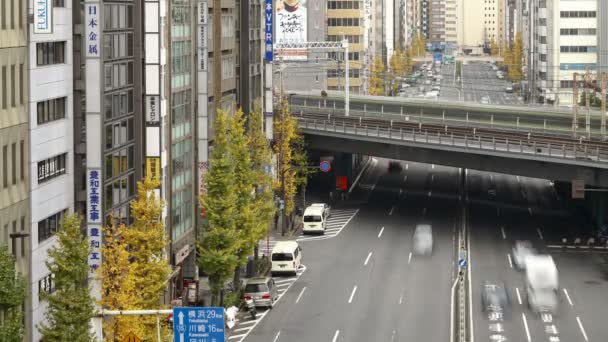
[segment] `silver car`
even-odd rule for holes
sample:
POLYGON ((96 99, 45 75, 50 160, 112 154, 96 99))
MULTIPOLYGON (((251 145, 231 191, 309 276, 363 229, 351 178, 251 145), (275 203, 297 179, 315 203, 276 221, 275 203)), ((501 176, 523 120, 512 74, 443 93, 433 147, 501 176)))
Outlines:
POLYGON ((433 242, 432 229, 431 225, 427 224, 417 224, 415 232, 413 238, 413 251, 415 255, 431 255, 433 248, 433 242))
POLYGON ((278 299, 278 291, 276 287, 275 283, 273 279, 269 277, 257 277, 249 279, 246 285, 244 293, 244 298, 247 300, 254 299, 256 307, 266 307, 270 309, 274 306, 274 304, 278 299))
POLYGON ((532 243, 529 241, 516 241, 514 246, 512 248, 513 263, 516 268, 521 270, 525 270, 525 260, 528 256, 536 254, 536 250, 532 247, 532 243))

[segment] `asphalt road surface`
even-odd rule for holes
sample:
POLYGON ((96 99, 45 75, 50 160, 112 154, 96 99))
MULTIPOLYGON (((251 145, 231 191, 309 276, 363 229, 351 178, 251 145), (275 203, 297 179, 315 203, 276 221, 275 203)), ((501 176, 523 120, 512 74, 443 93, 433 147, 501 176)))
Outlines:
POLYGON ((491 65, 487 63, 470 63, 462 65, 462 94, 464 101, 481 103, 483 97, 487 98, 490 104, 508 105, 523 104, 522 100, 518 99, 516 94, 512 93, 506 93, 506 87, 512 83, 505 79, 497 79, 496 71, 492 69, 491 65))
MULTIPOLYGON (((344 213, 356 213, 339 232, 326 239, 300 241, 306 270, 297 277, 286 280, 282 297, 272 310, 266 312, 255 322, 240 322, 254 327, 230 341, 266 342, 306 341, 449 341, 450 288, 456 272, 455 230, 458 206, 459 169, 402 161, 402 171, 388 172, 386 160, 379 159, 361 179, 359 188, 354 191, 349 200, 335 204, 333 208, 344 213), (411 255, 413 230, 417 223, 431 223, 435 241, 433 255, 429 257, 411 255)), ((508 257, 513 240, 529 239, 543 252, 544 236, 561 225, 576 224, 568 217, 553 215, 552 207, 561 205, 549 181, 471 171, 467 173, 468 197, 472 203, 470 212, 472 293, 473 322, 475 341, 570 341, 604 341, 608 333, 608 326, 604 323, 608 301, 608 259, 596 254, 554 253, 561 279, 559 316, 543 317, 532 314, 526 306, 522 274, 511 267, 508 257), (500 321, 491 321, 480 309, 480 287, 483 280, 503 281, 512 297, 513 314, 500 321), (488 200, 497 202, 500 208, 486 204, 488 200), (496 195, 488 193, 492 188, 496 195)))

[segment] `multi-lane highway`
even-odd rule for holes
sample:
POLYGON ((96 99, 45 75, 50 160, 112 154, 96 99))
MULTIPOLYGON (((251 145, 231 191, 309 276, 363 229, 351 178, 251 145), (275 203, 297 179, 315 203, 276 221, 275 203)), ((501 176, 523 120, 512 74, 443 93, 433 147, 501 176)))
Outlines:
MULTIPOLYGON (((246 316, 234 329, 242 329, 228 341, 269 342, 298 341, 449 341, 450 321, 450 287, 457 271, 455 263, 456 228, 459 204, 459 169, 401 161, 402 171, 388 172, 387 160, 378 160, 360 180, 360 185, 346 201, 335 204, 337 233, 325 239, 302 239, 304 271, 297 278, 277 279, 278 284, 285 284, 282 297, 272 310, 262 315, 255 322, 246 316), (436 245, 432 257, 418 257, 411 254, 413 229, 417 223, 431 223, 436 245)), ((472 202, 469 217, 473 321, 474 341, 500 341, 500 336, 516 342, 549 341, 603 341, 608 334, 608 327, 604 323, 608 301, 608 280, 605 275, 608 269, 597 254, 554 253, 561 279, 560 288, 561 307, 558 315, 550 317, 535 316, 527 308, 522 274, 511 267, 509 252, 514 239, 529 239, 543 252, 544 239, 562 226, 577 223, 567 215, 547 216, 543 209, 564 207, 548 181, 470 171, 466 173, 468 190, 464 196, 472 202), (504 281, 511 296, 514 312, 502 322, 491 322, 480 310, 480 286, 483 280, 504 281), (502 209, 486 204, 489 200, 506 204, 502 209)))
POLYGON ((492 65, 488 63, 476 62, 462 64, 462 92, 463 100, 473 102, 482 103, 482 98, 487 98, 487 104, 514 105, 520 105, 524 102, 514 93, 507 93, 506 88, 512 84, 508 79, 497 79, 496 70, 492 70, 492 65))

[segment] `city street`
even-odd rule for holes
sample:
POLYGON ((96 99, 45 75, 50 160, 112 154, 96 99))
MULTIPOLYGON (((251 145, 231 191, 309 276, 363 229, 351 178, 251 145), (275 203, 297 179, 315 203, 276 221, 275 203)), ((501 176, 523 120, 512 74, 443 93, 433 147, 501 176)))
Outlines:
MULTIPOLYGON (((361 178, 361 184, 348 201, 336 204, 334 209, 340 222, 335 223, 340 232, 325 239, 300 239, 306 271, 295 278, 275 278, 282 288, 282 298, 272 310, 263 312, 255 322, 247 317, 236 326, 241 331, 231 336, 230 341, 449 341, 450 287, 455 275, 455 233, 458 205, 458 169, 401 161, 402 171, 388 172, 386 160, 381 159, 361 178), (411 256, 413 228, 419 223, 432 224, 435 243, 432 257, 411 256)), ((532 314, 527 308, 522 273, 511 268, 509 253, 515 239, 529 239, 543 252, 543 236, 562 225, 574 224, 568 217, 547 216, 544 211, 560 205, 550 183, 545 180, 469 171, 467 175, 469 199, 473 202, 470 213, 472 293, 473 322, 475 339, 482 342, 504 336, 509 341, 595 341, 608 334, 608 329, 602 322, 602 309, 608 302, 605 294, 608 286, 600 268, 602 257, 560 252, 553 254, 560 273, 560 315, 542 317, 532 314), (511 297, 514 312, 502 321, 492 321, 480 310, 480 286, 484 280, 504 282, 511 297), (498 210, 485 204, 489 198, 508 205, 498 210), (495 189, 496 195, 488 195, 488 189, 495 189)))

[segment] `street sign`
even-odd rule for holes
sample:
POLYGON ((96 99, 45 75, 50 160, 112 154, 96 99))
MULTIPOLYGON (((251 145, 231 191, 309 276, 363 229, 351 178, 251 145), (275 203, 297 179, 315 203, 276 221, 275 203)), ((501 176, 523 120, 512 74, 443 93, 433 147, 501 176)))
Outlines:
POLYGON ((465 259, 466 259, 466 257, 467 253, 465 249, 461 249, 459 252, 459 258, 460 260, 465 259))
POLYGON ((583 199, 585 198, 584 187, 585 185, 584 180, 572 180, 572 198, 575 199, 583 199))
POLYGON ((122 342, 142 342, 142 339, 137 336, 132 332, 129 332, 122 340, 122 342))
POLYGON ((174 342, 182 342, 186 341, 191 342, 223 342, 225 338, 224 327, 224 308, 218 307, 174 307, 173 313, 174 342))
POLYGON ((467 267, 467 263, 466 259, 459 259, 458 263, 460 268, 464 268, 463 269, 467 267))
POLYGON ((330 162, 324 160, 320 162, 320 170, 323 172, 329 172, 331 170, 331 166, 330 162))

